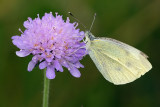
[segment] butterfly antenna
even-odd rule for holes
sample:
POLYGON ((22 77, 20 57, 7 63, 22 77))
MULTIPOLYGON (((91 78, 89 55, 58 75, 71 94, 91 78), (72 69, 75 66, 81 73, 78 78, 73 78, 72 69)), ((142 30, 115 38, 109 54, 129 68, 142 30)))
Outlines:
POLYGON ((79 20, 70 12, 67 13, 71 16, 78 22, 86 29, 86 27, 83 23, 79 22, 81 21, 79 20))
POLYGON ((94 15, 94 17, 92 23, 90 27, 89 32, 90 32, 95 21, 96 16, 96 12, 94 15))

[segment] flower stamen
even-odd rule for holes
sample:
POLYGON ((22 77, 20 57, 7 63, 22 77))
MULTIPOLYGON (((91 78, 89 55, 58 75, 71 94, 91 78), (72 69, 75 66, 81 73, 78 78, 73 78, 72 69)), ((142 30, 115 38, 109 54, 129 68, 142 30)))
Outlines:
POLYGON ((59 35, 62 31, 62 30, 61 28, 59 31, 59 35))
POLYGON ((40 47, 40 50, 44 51, 44 48, 42 47, 40 47))
POLYGON ((52 40, 55 38, 52 36, 51 39, 52 40))
POLYGON ((38 46, 38 44, 34 44, 34 47, 38 46))
POLYGON ((51 43, 50 49, 52 49, 54 45, 52 44, 51 43))

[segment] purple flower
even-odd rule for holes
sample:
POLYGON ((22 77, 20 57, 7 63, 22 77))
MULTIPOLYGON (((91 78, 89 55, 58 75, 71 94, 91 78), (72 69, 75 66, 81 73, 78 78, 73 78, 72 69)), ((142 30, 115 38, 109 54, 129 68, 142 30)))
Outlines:
POLYGON ((17 46, 17 47, 21 50, 16 52, 16 55, 20 57, 24 57, 29 55, 32 54, 33 56, 32 60, 29 62, 28 67, 28 71, 32 71, 32 70, 38 62, 39 64, 39 68, 42 69, 47 68, 46 71, 46 75, 48 79, 54 79, 55 77, 55 71, 58 71, 63 72, 63 70, 62 66, 66 67, 74 77, 80 77, 80 73, 78 69, 78 68, 82 67, 83 69, 83 65, 78 61, 81 60, 86 54, 85 43, 81 42, 84 37, 84 32, 80 32, 79 29, 75 28, 79 25, 76 23, 70 23, 70 21, 68 17, 66 21, 66 23, 62 18, 62 16, 61 16, 56 13, 56 16, 54 17, 51 12, 49 13, 45 13, 45 15, 40 20, 39 16, 33 20, 29 17, 28 20, 24 22, 24 27, 26 28, 24 32, 20 31, 22 32, 21 36, 13 36, 12 39, 13 44, 17 46))

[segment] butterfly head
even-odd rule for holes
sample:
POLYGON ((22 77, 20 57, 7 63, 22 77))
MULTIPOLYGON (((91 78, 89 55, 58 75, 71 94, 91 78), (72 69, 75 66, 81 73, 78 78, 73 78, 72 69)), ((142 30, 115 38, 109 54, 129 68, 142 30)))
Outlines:
POLYGON ((95 38, 95 37, 90 31, 86 31, 85 34, 85 41, 84 41, 86 44, 86 48, 88 49, 91 43, 91 40, 92 42, 95 38))
POLYGON ((87 31, 85 33, 85 41, 86 43, 94 40, 95 38, 95 37, 91 32, 87 31))

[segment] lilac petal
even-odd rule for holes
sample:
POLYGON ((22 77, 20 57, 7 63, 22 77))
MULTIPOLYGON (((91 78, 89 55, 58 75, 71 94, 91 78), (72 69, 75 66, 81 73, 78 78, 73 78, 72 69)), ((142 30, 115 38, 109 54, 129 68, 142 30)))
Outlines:
POLYGON ((75 52, 78 54, 82 54, 82 55, 86 53, 86 49, 82 48, 83 49, 79 49, 79 50, 75 52))
POLYGON ((71 74, 75 77, 79 78, 81 75, 80 71, 75 67, 72 65, 70 66, 70 70, 69 70, 71 74))
POLYGON ((57 54, 56 57, 60 59, 61 57, 62 56, 57 54))
POLYGON ((80 68, 84 68, 84 66, 79 62, 78 62, 74 64, 76 66, 74 67, 80 68))
POLYGON ((26 28, 30 28, 31 26, 30 22, 28 20, 24 22, 23 26, 26 28))
POLYGON ((31 60, 28 65, 28 71, 32 71, 35 66, 37 62, 35 62, 32 60, 31 60))
MULTIPOLYGON (((18 39, 18 36, 17 39, 13 39, 12 42, 14 45, 21 49, 22 49, 26 46, 24 45, 22 40, 18 39)), ((15 38, 17 37, 12 37, 15 38)))
POLYGON ((48 65, 49 64, 45 61, 44 61, 39 64, 39 68, 42 69, 46 68, 48 65))
POLYGON ((61 63, 64 67, 69 68, 69 67, 68 63, 64 60, 62 60, 61 63))
POLYGON ((20 57, 24 57, 29 55, 31 53, 29 51, 19 50, 21 51, 16 51, 16 55, 20 57))
POLYGON ((52 62, 52 58, 46 58, 47 63, 48 62, 52 62))
POLYGON ((15 39, 19 39, 21 37, 19 36, 15 35, 17 36, 13 36, 10 38, 14 40, 15 39))
POLYGON ((36 55, 32 57, 32 59, 34 62, 38 61, 40 57, 38 56, 40 55, 36 55))
POLYGON ((70 57, 66 56, 65 59, 70 62, 74 62, 73 63, 77 62, 77 58, 75 57, 70 56, 72 57, 70 57))
POLYGON ((80 53, 77 54, 76 52, 76 57, 81 58, 83 57, 81 56, 85 55, 80 53))
POLYGON ((74 57, 70 56, 66 56, 64 57, 67 61, 71 61, 74 60, 74 57))
POLYGON ((55 67, 57 71, 63 72, 63 69, 58 60, 55 60, 54 63, 54 67, 55 67))
POLYGON ((55 71, 53 65, 51 65, 47 67, 46 73, 46 77, 49 79, 54 79, 55 77, 55 71))
POLYGON ((81 30, 80 35, 84 35, 84 32, 82 31, 81 30))

